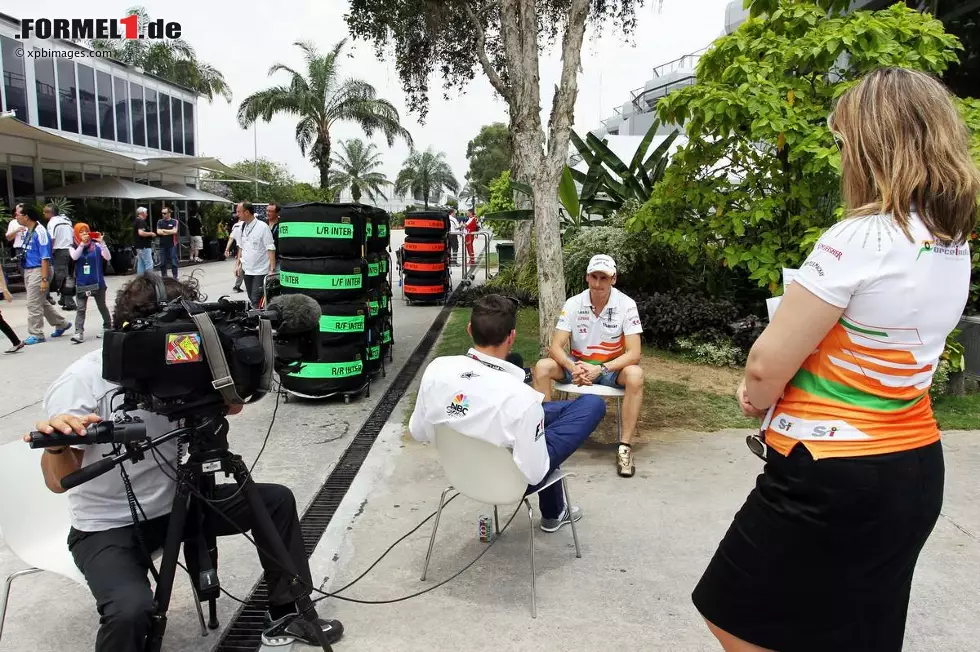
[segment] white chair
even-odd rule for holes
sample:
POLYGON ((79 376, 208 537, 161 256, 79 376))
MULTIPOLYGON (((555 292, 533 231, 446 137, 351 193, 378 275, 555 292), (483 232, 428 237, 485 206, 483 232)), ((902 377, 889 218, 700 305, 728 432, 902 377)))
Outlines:
MULTIPOLYGON (((42 450, 32 449, 23 441, 16 441, 0 447, 0 534, 13 553, 31 567, 11 573, 6 579, 0 599, 0 638, 2 634, 10 589, 14 578, 43 571, 50 571, 72 580, 87 588, 87 582, 75 564, 73 557, 67 546, 67 538, 70 528, 68 500, 67 493, 56 494, 48 489, 44 481, 40 463, 42 450)), ((203 635, 207 635, 201 605, 194 595, 203 635)), ((153 554, 154 561, 162 557, 162 549, 153 554)))
POLYGON ((617 402, 617 425, 618 437, 617 442, 622 441, 622 399, 625 394, 625 390, 621 388, 615 388, 602 385, 578 386, 574 384, 556 383, 554 387, 555 391, 560 392, 566 395, 571 394, 589 394, 604 397, 615 397, 617 402))
MULTIPOLYGON (((571 505, 566 478, 573 475, 560 469, 556 470, 543 482, 543 486, 533 493, 525 496, 528 484, 526 478, 514 463, 511 450, 460 434, 445 426, 437 426, 435 440, 445 474, 451 485, 442 492, 429 544, 421 579, 425 580, 443 507, 448 493, 454 489, 463 495, 478 502, 494 506, 495 527, 499 536, 498 505, 509 505, 522 502, 526 505, 529 521, 529 552, 531 576, 532 617, 536 617, 536 593, 534 563, 533 513, 528 497, 560 481, 564 491, 566 504, 571 505)), ((577 558, 582 558, 575 524, 572 520, 571 527, 577 558)))

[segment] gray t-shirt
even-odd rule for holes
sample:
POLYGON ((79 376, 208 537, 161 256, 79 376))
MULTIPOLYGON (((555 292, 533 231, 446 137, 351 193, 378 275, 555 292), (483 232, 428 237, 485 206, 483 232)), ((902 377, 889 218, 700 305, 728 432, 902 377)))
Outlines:
MULTIPOLYGON (((48 388, 43 401, 44 411, 49 418, 59 414, 85 415, 94 413, 109 421, 112 417, 110 403, 113 393, 120 387, 102 379, 102 350, 91 351, 75 362, 48 388)), ((69 491, 68 495, 71 523, 75 529, 87 532, 96 532, 131 525, 132 519, 120 470, 116 468, 69 491)), ((149 520, 170 513, 176 485, 160 468, 152 455, 148 455, 140 463, 124 462, 122 466, 128 473, 134 493, 149 520)), ((141 411, 131 413, 145 420, 148 437, 153 438, 175 429, 178 424, 158 415, 141 411)), ((177 441, 169 441, 156 449, 167 474, 174 474, 166 462, 175 465, 177 457, 177 441)), ((76 447, 84 451, 83 466, 93 464, 112 450, 110 445, 76 447)), ((119 405, 121 397, 114 402, 119 405)))

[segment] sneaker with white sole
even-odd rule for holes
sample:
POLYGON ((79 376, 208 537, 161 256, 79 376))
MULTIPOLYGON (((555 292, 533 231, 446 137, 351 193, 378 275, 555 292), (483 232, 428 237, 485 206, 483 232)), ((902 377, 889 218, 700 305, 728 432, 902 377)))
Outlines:
POLYGON ((75 344, 80 344, 84 341, 84 337, 82 333, 75 333, 70 339, 71 342, 75 344))
POLYGON ((617 466, 618 474, 623 477, 632 477, 635 472, 635 467, 632 454, 632 448, 629 446, 620 444, 618 448, 617 457, 617 466))
MULTIPOLYGON (((289 645, 298 640, 308 645, 319 647, 315 631, 311 631, 312 625, 301 616, 293 613, 273 621, 266 611, 265 620, 265 627, 261 637, 263 645, 274 647, 289 645)), ((340 621, 318 618, 318 625, 324 633, 329 644, 333 645, 342 638, 344 629, 340 621)))
POLYGON ((560 517, 554 519, 542 518, 540 524, 541 530, 550 533, 555 532, 561 528, 564 524, 570 524, 573 520, 577 522, 581 519, 583 515, 581 509, 576 506, 572 506, 570 512, 568 506, 566 505, 560 517))

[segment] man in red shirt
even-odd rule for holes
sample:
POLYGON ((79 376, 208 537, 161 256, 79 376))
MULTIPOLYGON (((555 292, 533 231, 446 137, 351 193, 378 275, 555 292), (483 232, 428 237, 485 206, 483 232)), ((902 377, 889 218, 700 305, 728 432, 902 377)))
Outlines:
POLYGON ((479 230, 479 223, 477 218, 473 209, 468 209, 467 218, 464 227, 468 235, 465 236, 465 243, 470 265, 476 265, 476 258, 474 250, 474 242, 475 236, 473 234, 479 230))

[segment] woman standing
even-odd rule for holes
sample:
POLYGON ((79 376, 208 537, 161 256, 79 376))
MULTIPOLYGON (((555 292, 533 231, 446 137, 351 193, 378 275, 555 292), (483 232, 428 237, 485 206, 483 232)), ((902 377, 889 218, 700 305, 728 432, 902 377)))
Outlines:
POLYGON ((787 291, 770 325, 753 346, 737 397, 745 414, 764 418, 759 437, 750 438, 750 447, 767 460, 763 471, 694 591, 693 601, 726 651, 901 651, 913 571, 920 552, 939 515, 943 496, 944 466, 940 435, 929 398, 930 383, 949 334, 956 326, 968 298, 971 268, 968 240, 975 223, 980 176, 969 155, 967 133, 945 87, 924 73, 884 68, 870 74, 842 96, 828 123, 841 151, 843 193, 849 217, 825 232, 787 291))
POLYGON ((100 234, 93 239, 88 224, 79 223, 74 226, 76 245, 70 249, 70 255, 75 264, 75 273, 77 308, 75 324, 75 334, 71 337, 72 342, 78 344, 83 342, 88 297, 93 296, 103 320, 103 331, 111 328, 111 317, 106 301, 106 284, 104 279, 102 258, 107 261, 112 257, 107 247, 102 243, 100 234))
MULTIPOLYGON (((25 344, 17 335, 5 320, 0 312, 0 330, 10 341, 12 346, 4 352, 8 354, 16 353, 23 349, 25 344)), ((5 276, 0 270, 0 291, 5 299, 9 302, 13 302, 13 297, 7 286, 5 276)))

